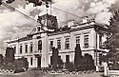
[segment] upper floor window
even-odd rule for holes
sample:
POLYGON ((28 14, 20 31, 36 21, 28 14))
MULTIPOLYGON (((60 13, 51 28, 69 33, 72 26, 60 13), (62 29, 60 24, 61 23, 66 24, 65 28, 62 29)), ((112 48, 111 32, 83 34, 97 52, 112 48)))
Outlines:
POLYGON ((25 53, 29 52, 28 51, 28 45, 26 43, 25 48, 25 53))
POLYGON ((61 40, 59 38, 57 41, 57 48, 60 49, 61 49, 61 40))
POLYGON ((30 53, 34 52, 33 51, 33 43, 31 43, 30 46, 30 53))
POLYGON ((89 47, 89 35, 84 35, 84 47, 87 48, 89 47))
POLYGON ((99 48, 103 47, 102 46, 102 37, 103 36, 99 35, 99 48))
POLYGON ((69 49, 70 47, 69 38, 66 38, 65 41, 65 49, 69 49))
POLYGON ((42 50, 42 40, 39 40, 38 43, 38 50, 42 50))
POLYGON ((20 47, 20 54, 22 54, 22 44, 20 47))
POLYGON ((80 44, 80 36, 77 36, 76 39, 76 44, 80 44))
POLYGON ((50 50, 52 50, 53 45, 53 41, 50 41, 50 50))

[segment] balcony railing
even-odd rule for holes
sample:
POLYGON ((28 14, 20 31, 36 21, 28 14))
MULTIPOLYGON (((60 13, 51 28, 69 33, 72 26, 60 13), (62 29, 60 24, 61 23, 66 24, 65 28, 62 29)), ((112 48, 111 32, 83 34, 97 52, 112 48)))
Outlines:
POLYGON ((41 54, 41 51, 39 50, 35 51, 34 50, 34 54, 41 54))

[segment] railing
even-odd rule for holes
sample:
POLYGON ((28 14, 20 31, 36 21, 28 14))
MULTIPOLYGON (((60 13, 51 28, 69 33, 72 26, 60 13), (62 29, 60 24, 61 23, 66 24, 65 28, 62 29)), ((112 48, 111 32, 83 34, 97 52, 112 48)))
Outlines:
POLYGON ((111 77, 119 77, 119 70, 117 66, 116 65, 112 66, 111 65, 107 66, 109 65, 105 62, 103 62, 104 70, 104 76, 108 77, 106 76, 111 77))
POLYGON ((108 76, 111 77, 119 77, 119 70, 108 70, 108 76))
POLYGON ((41 54, 41 51, 39 50, 35 51, 34 50, 34 54, 41 54))

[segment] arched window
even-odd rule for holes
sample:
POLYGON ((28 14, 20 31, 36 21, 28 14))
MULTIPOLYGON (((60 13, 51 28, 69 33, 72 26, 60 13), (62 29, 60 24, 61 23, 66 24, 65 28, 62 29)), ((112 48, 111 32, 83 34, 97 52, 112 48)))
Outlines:
POLYGON ((38 50, 42 50, 42 41, 40 39, 38 42, 38 50))

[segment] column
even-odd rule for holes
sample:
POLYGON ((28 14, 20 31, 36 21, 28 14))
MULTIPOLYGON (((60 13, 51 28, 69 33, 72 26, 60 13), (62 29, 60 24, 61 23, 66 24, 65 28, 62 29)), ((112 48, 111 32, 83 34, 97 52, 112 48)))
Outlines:
POLYGON ((96 43, 95 47, 95 51, 96 49, 95 54, 95 59, 96 69, 97 73, 99 71, 99 67, 98 56, 98 35, 96 31, 95 32, 95 45, 96 43))
MULTIPOLYGON (((38 42, 35 35, 34 37, 33 35, 33 49, 32 54, 33 54, 38 50, 37 46, 38 48, 38 43, 36 42, 38 42)), ((37 59, 34 54, 33 58, 34 62, 33 61, 34 67, 37 67, 37 59)))
POLYGON ((34 55, 33 58, 33 66, 37 68, 38 67, 38 63, 36 62, 38 62, 36 57, 34 55))
POLYGON ((108 76, 108 66, 106 62, 103 63, 104 69, 104 76, 108 76))
POLYGON ((43 44, 42 51, 41 64, 41 68, 45 68, 48 67, 48 52, 49 48, 48 43, 48 37, 47 33, 44 33, 43 41, 42 46, 43 44))
POLYGON ((37 46, 38 48, 38 43, 36 42, 38 42, 35 35, 34 37, 33 35, 33 53, 34 53, 38 50, 37 46))

